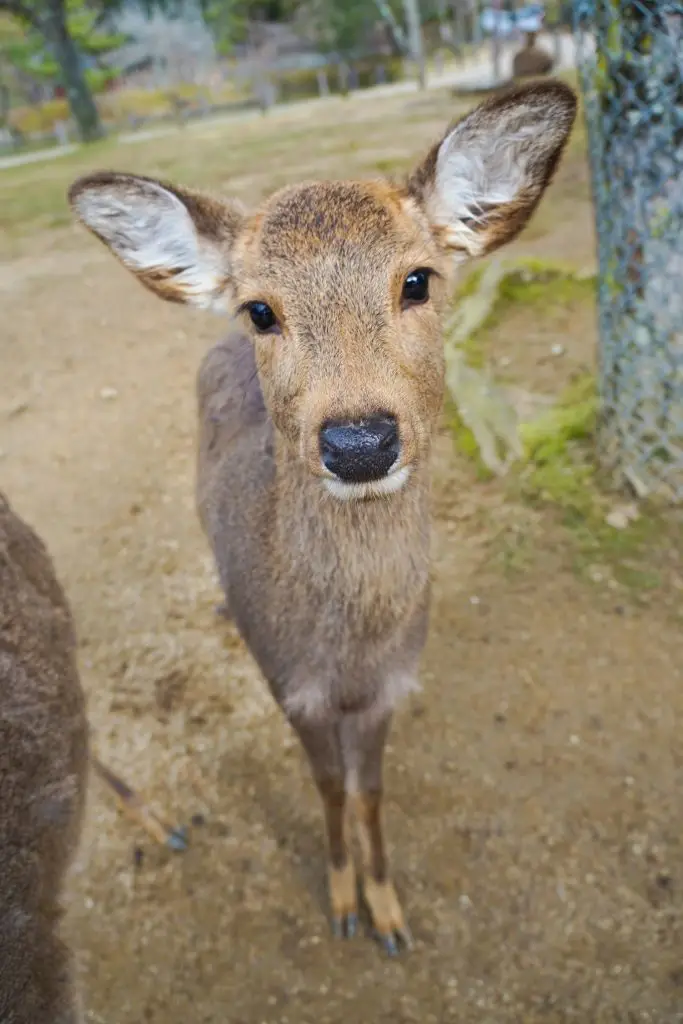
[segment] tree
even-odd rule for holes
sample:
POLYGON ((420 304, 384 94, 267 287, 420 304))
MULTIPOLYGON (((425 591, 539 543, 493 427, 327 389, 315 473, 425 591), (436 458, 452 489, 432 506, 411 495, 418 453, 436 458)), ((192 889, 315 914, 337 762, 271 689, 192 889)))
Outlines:
MULTIPOLYGON (((0 32, 0 55, 4 67, 14 70, 14 77, 42 84, 52 84, 61 79, 60 68, 52 52, 47 48, 44 38, 34 29, 26 29, 10 19, 0 32)), ((70 19, 71 34, 79 54, 91 64, 84 69, 84 76, 91 89, 99 90, 117 74, 113 69, 101 64, 101 58, 125 44, 127 37, 120 33, 109 33, 96 28, 96 16, 91 11, 85 10, 75 12, 70 19)))
POLYGON ((248 42, 250 22, 282 22, 289 18, 296 9, 296 0, 200 0, 199 5, 206 23, 214 37, 218 52, 226 54, 231 52, 234 46, 248 42))
MULTIPOLYGON (((103 136, 103 129, 82 58, 111 50, 115 36, 101 32, 102 24, 107 15, 115 13, 124 6, 125 0, 0 0, 0 11, 12 15, 29 34, 33 34, 42 41, 46 49, 45 60, 53 62, 53 67, 65 91, 73 117, 83 141, 93 141, 103 136)), ((174 9, 175 0, 140 0, 140 6, 150 12, 155 9, 174 9)))
POLYGON ((103 133, 100 117, 84 72, 83 62, 74 38, 73 19, 87 12, 82 0, 0 0, 0 9, 14 16, 29 34, 34 33, 45 43, 48 59, 52 58, 61 83, 64 87, 72 114, 84 141, 91 141, 100 137, 103 133))
POLYGON ((417 67, 419 86, 423 90, 426 86, 426 66, 423 41, 420 10, 418 0, 403 0, 404 12, 407 29, 407 34, 409 45, 410 57, 417 67))
POLYGON ((405 32, 396 14, 388 0, 375 0, 377 10, 381 18, 387 25, 396 50, 400 54, 404 56, 408 55, 409 47, 408 40, 405 32))
POLYGON ((357 54, 376 21, 376 11, 373 4, 367 0, 309 0, 297 10, 297 22, 304 28, 306 36, 323 52, 345 60, 357 54))
POLYGON ((243 43, 248 39, 248 5, 240 0, 207 0, 203 5, 203 14, 206 22, 214 38, 217 51, 223 54, 229 54, 235 45, 243 43))

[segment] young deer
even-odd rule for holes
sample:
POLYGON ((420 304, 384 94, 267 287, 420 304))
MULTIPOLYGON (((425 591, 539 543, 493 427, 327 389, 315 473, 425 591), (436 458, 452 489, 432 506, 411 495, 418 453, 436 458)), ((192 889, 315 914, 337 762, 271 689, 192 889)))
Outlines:
POLYGON ((58 935, 63 880, 79 838, 85 794, 88 753, 88 734, 84 699, 75 662, 75 640, 70 612, 46 549, 34 532, 17 516, 0 493, 0 1020, 9 1024, 74 1024, 81 1019, 72 983, 70 954, 58 935))
POLYGON ((347 803, 354 809, 364 866, 364 895, 375 927, 388 953, 411 940, 389 873, 380 820, 383 751, 393 710, 400 698, 417 687, 418 662, 427 632, 429 577, 428 457, 441 406, 444 381, 441 323, 455 269, 469 258, 480 257, 513 238, 527 222, 555 170, 575 116, 575 94, 557 81, 516 90, 492 99, 453 126, 402 186, 383 181, 308 183, 280 190, 251 216, 237 205, 142 177, 106 172, 82 178, 69 191, 77 215, 147 287, 165 299, 231 311, 237 320, 228 337, 205 356, 198 378, 199 417, 198 508, 216 560, 229 611, 308 755, 326 814, 333 930, 340 935, 356 931, 356 880, 345 828, 347 803))

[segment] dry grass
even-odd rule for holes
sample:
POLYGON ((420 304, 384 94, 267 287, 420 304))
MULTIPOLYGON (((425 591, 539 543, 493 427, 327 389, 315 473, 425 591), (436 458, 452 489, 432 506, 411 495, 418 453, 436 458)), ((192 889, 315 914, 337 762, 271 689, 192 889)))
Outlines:
POLYGON ((237 116, 170 129, 168 134, 123 144, 112 138, 53 162, 0 171, 0 218, 4 246, 29 232, 69 223, 70 216, 66 202, 66 189, 76 177, 98 168, 107 167, 174 179, 219 192, 230 192, 252 200, 289 181, 318 176, 336 177, 396 173, 409 166, 411 155, 430 143, 450 119, 464 109, 445 92, 431 94, 429 105, 395 96, 370 101, 363 96, 353 100, 333 99, 276 109, 267 115, 237 116))
MULTIPOLYGON (((167 134, 124 144, 115 139, 102 141, 56 161, 0 171, 0 252, 16 252, 18 239, 46 228, 64 226, 71 221, 65 195, 69 185, 77 176, 105 167, 185 181, 201 188, 234 194, 251 201, 288 182, 308 177, 332 177, 389 175, 402 174, 412 162, 443 130, 446 124, 467 110, 462 100, 454 100, 445 88, 423 97, 399 95, 374 98, 363 95, 350 99, 332 99, 276 108, 267 115, 247 115, 190 124, 183 128, 171 127, 167 134)), ((583 130, 580 122, 569 147, 569 160, 563 170, 569 200, 587 197, 583 152, 583 130), (570 186, 571 168, 580 175, 578 189, 570 186)))

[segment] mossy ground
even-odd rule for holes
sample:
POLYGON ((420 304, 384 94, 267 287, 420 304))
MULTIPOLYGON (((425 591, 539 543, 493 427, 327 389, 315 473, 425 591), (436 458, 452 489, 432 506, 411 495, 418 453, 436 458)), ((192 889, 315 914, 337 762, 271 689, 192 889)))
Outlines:
MULTIPOLYGON (((600 471, 596 455, 598 399, 594 374, 582 372, 560 387, 550 408, 518 426, 524 454, 500 483, 508 499, 539 511, 561 527, 575 571, 595 581, 607 578, 635 593, 652 590, 661 584, 660 564, 663 549, 672 542, 683 545, 667 514, 653 505, 639 505, 637 517, 616 527, 606 521, 611 508, 630 499, 609 489, 600 471)), ((571 311, 595 299, 595 278, 564 266, 527 260, 504 273, 487 316, 461 344, 469 365, 483 370, 491 364, 491 335, 505 324, 512 308, 525 307, 538 321, 549 317, 561 306, 571 311)), ((482 462, 475 436, 463 422, 451 398, 445 405, 445 420, 459 452, 472 462, 478 481, 493 481, 493 475, 482 462)), ((520 571, 528 566, 533 556, 533 539, 516 529, 506 531, 497 546, 496 556, 507 571, 520 571)), ((466 279, 455 301, 462 302, 476 293, 483 272, 480 268, 466 279)))

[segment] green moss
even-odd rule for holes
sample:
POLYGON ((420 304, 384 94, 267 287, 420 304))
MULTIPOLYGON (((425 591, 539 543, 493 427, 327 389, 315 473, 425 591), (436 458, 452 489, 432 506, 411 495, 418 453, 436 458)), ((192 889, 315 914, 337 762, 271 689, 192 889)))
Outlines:
POLYGON ((594 433, 597 414, 597 397, 594 379, 589 374, 574 381, 559 398, 556 405, 531 422, 520 424, 520 435, 527 458, 539 466, 545 465, 562 459, 566 456, 568 443, 574 441, 585 441, 591 439, 594 433))
POLYGON ((569 524, 574 545, 574 568, 580 575, 594 579, 594 570, 596 565, 604 567, 613 580, 635 595, 658 588, 662 583, 662 578, 655 565, 662 557, 662 538, 667 535, 667 529, 659 514, 653 509, 643 509, 640 518, 623 529, 616 529, 608 525, 602 517, 590 516, 569 524))
POLYGON ((444 418, 453 439, 456 450, 473 463, 477 477, 482 483, 493 479, 494 475, 485 464, 481 457, 478 444, 472 431, 463 421, 455 403, 448 397, 444 404, 444 418))
MULTIPOLYGON (((468 363, 475 368, 482 368, 486 362, 489 331, 504 321, 512 305, 542 306, 546 312, 557 308, 570 309, 581 303, 595 301, 596 284, 594 276, 579 274, 574 267, 557 263, 548 263, 532 259, 525 259, 508 266, 498 283, 496 296, 487 314, 472 333, 460 343, 468 363)), ((484 264, 469 274, 457 291, 454 301, 455 306, 473 298, 477 293, 488 264, 484 264)))
POLYGON ((538 550, 533 538, 530 534, 525 534, 515 530, 508 530, 497 540, 493 553, 493 559, 507 578, 518 576, 531 568, 538 550))
MULTIPOLYGON (((601 488, 593 456, 593 429, 586 433, 569 436, 560 432, 550 445, 540 448, 541 460, 533 454, 517 479, 522 499, 555 512, 566 530, 573 548, 573 565, 580 575, 593 579, 595 565, 604 567, 608 576, 633 593, 655 589, 661 585, 660 575, 652 566, 653 559, 662 539, 660 517, 654 508, 641 508, 640 517, 618 530, 605 520, 612 501, 601 488)), ((582 404, 568 407, 572 412, 582 404)))
POLYGON ((570 306, 587 301, 593 301, 595 297, 595 281, 591 278, 582 279, 560 268, 541 267, 531 266, 506 276, 501 283, 499 306, 508 303, 535 305, 542 303, 545 307, 554 306, 570 306))
POLYGON ((527 460, 517 476, 516 484, 523 500, 555 511, 569 533, 574 549, 573 561, 577 571, 586 576, 595 564, 605 566, 612 578, 631 590, 651 589, 659 585, 659 576, 650 566, 637 564, 657 542, 658 527, 655 512, 649 511, 620 530, 605 522, 610 502, 600 485, 593 449, 597 403, 594 381, 588 375, 577 379, 560 397, 556 406, 533 423, 525 424, 522 431, 527 460))
MULTIPOLYGON (((518 428, 524 454, 505 481, 509 495, 550 515, 565 530, 571 562, 579 574, 593 581, 612 580, 636 598, 662 585, 657 563, 665 564, 664 547, 667 535, 660 512, 641 505, 639 518, 617 529, 605 520, 615 500, 603 490, 595 459, 594 441, 599 401, 593 376, 581 375, 558 396, 554 406, 518 428)), ((570 309, 581 303, 594 301, 595 279, 559 265, 525 261, 507 268, 496 285, 493 301, 480 295, 485 265, 480 267, 463 282, 455 302, 481 301, 481 316, 460 317, 460 334, 457 345, 471 367, 483 367, 487 362, 488 337, 491 327, 504 320, 512 305, 539 306, 539 314, 557 307, 570 309), (468 336, 461 336, 464 322, 476 325, 468 336)), ((513 531, 502 536, 492 555, 506 574, 522 572, 530 565, 537 544, 532 533, 513 531)), ((460 416, 456 405, 451 401, 446 404, 446 416, 457 450, 472 461, 481 479, 491 479, 492 475, 482 462, 477 441, 460 416)))
POLYGON ((574 446, 543 465, 534 465, 519 483, 522 499, 555 513, 566 532, 572 554, 571 560, 576 572, 586 579, 595 580, 595 566, 601 567, 600 578, 604 575, 634 594, 659 588, 663 580, 654 566, 661 548, 662 532, 660 517, 654 509, 641 508, 640 518, 619 529, 607 524, 606 517, 610 503, 599 485, 598 475, 590 459, 591 453, 586 447, 574 446))
POLYGON ((369 168, 377 171, 384 176, 391 177, 405 172, 409 166, 409 162, 402 159, 382 159, 371 162, 369 168))
POLYGON ((557 455, 541 464, 532 464, 529 472, 520 479, 521 494, 524 499, 535 504, 551 504, 569 514, 568 521, 577 516, 586 518, 594 513, 595 498, 593 492, 594 472, 590 464, 583 464, 569 452, 561 450, 558 445, 557 455))
MULTIPOLYGON (((474 368, 479 369, 483 368, 486 362, 486 352, 483 344, 484 332, 491 319, 499 300, 497 296, 493 305, 477 328, 459 342, 458 347, 463 351, 467 363, 474 368)), ((483 276, 489 264, 485 263, 471 272, 463 282, 457 292, 453 303, 454 307, 462 307, 463 303, 475 301, 480 288, 483 276)))
POLYGON ((499 295, 490 315, 477 333, 484 335, 504 322, 511 306, 542 307, 545 314, 560 310, 568 310, 587 302, 595 302, 596 290, 595 278, 579 277, 570 269, 540 264, 529 261, 526 266, 506 275, 500 283, 499 295))
MULTIPOLYGON (((598 407, 595 379, 589 374, 576 378, 558 397, 554 406, 518 428, 525 455, 507 479, 508 492, 519 500, 555 515, 566 531, 576 570, 589 578, 603 577, 594 567, 601 566, 605 574, 635 594, 660 586, 660 577, 652 562, 660 540, 660 526, 656 512, 649 510, 620 530, 605 522, 612 502, 602 489, 594 457, 594 440, 598 407)), ((595 279, 556 265, 527 261, 509 268, 498 283, 496 297, 476 329, 459 343, 470 365, 482 367, 487 361, 487 335, 493 325, 504 318, 512 305, 535 305, 547 310, 557 306, 569 308, 594 299, 595 279)), ((459 415, 453 402, 445 410, 457 449, 474 462, 479 473, 491 476, 482 464, 476 440, 459 415)), ((527 538, 506 538, 495 556, 506 573, 521 571, 529 564, 531 548, 527 538)), ((460 303, 477 295, 485 267, 481 267, 464 282, 455 301, 460 303)))
POLYGON ((479 287, 483 273, 487 264, 483 262, 468 274, 458 288, 453 303, 457 303, 469 298, 476 293, 479 287))

